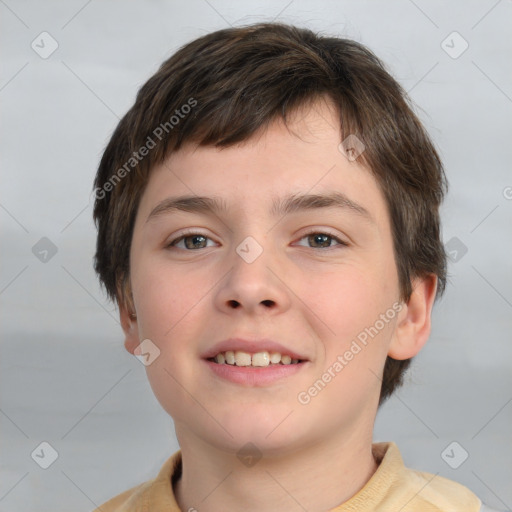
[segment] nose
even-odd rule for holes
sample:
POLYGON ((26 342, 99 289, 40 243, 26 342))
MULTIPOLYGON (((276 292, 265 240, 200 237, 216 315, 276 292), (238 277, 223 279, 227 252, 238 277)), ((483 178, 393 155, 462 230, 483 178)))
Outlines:
POLYGON ((290 291, 285 283, 283 267, 279 265, 278 258, 272 256, 270 250, 265 250, 253 261, 245 259, 235 251, 231 259, 232 265, 231 270, 223 280, 217 290, 215 298, 216 306, 224 312, 232 314, 234 310, 238 310, 241 314, 261 315, 276 314, 286 311, 290 306, 290 291))

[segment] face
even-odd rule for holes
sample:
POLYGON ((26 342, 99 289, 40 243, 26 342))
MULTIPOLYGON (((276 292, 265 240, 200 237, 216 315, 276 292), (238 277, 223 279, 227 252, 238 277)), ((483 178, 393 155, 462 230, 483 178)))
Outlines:
POLYGON ((284 451, 315 444, 321 440, 372 428, 379 396, 383 366, 404 311, 398 303, 399 291, 389 218, 384 198, 371 172, 339 151, 341 136, 333 108, 323 101, 297 112, 289 122, 289 129, 279 120, 243 144, 223 149, 187 145, 154 170, 138 207, 131 249, 131 284, 137 320, 124 320, 126 347, 131 353, 142 340, 149 339, 160 354, 145 369, 158 401, 173 418, 180 443, 193 437, 220 449, 235 451, 250 440, 263 451, 284 451), (222 208, 211 211, 208 201, 182 201, 180 207, 169 203, 182 195, 215 199, 222 208), (231 348, 237 364, 222 363, 231 348), (324 200, 296 199, 310 195, 331 197, 324 200), (279 363, 261 367, 272 357, 279 363), (300 362, 287 365, 289 355, 300 362), (213 361, 216 352, 222 353, 217 362, 213 361))

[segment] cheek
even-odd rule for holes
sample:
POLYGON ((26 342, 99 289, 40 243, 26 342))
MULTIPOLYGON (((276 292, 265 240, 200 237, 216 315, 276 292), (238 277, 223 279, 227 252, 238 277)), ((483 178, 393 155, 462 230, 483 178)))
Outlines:
POLYGON ((182 417, 182 411, 191 410, 197 406, 183 387, 187 382, 188 376, 194 373, 193 360, 190 356, 190 341, 199 336, 201 327, 204 323, 199 320, 204 313, 204 294, 210 287, 196 275, 173 269, 163 259, 149 258, 135 261, 133 267, 139 270, 132 278, 132 285, 137 311, 140 339, 150 339, 158 348, 159 355, 146 369, 148 380, 155 396, 165 410, 178 421, 182 417))
POLYGON ((369 367, 378 374, 387 354, 387 348, 396 320, 396 313, 393 307, 395 297, 386 284, 385 277, 376 273, 370 273, 366 270, 353 265, 323 276, 321 280, 325 283, 325 287, 319 287, 319 280, 310 278, 303 292, 308 297, 307 306, 318 315, 317 325, 321 328, 325 351, 324 368, 329 368, 342 356, 347 362, 343 374, 351 374, 350 381, 357 381, 362 373, 355 369, 365 367, 367 372, 369 367))
POLYGON ((380 285, 372 274, 356 265, 344 265, 335 271, 320 275, 311 276, 306 280, 302 295, 307 298, 307 303, 313 311, 317 312, 320 319, 324 321, 332 336, 341 340, 345 340, 355 334, 371 320, 374 320, 375 313, 379 308, 382 301, 380 285))
POLYGON ((319 362, 319 372, 303 391, 302 399, 311 400, 311 405, 324 419, 327 425, 335 426, 339 420, 340 413, 349 417, 358 417, 363 409, 374 410, 381 385, 381 376, 387 353, 387 349, 396 320, 396 311, 392 309, 393 302, 392 293, 388 293, 384 282, 375 275, 360 272, 354 267, 348 271, 331 276, 324 281, 329 284, 324 294, 312 294, 312 301, 307 303, 318 312, 322 322, 317 323, 329 326, 322 328, 325 355, 319 362), (381 315, 389 311, 389 316, 382 320, 381 315))
POLYGON ((199 279, 196 273, 189 273, 178 268, 173 268, 165 262, 165 258, 147 258, 145 262, 141 260, 137 262, 138 274, 133 277, 133 289, 139 320, 140 335, 151 339, 154 338, 164 344, 165 340, 171 339, 180 328, 193 315, 195 307, 200 303, 203 296, 208 287, 204 280, 199 279))

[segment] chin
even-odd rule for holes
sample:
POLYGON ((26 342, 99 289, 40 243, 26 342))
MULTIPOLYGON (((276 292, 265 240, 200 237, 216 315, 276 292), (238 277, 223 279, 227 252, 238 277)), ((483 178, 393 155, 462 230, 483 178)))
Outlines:
MULTIPOLYGON (((288 451, 301 444, 301 436, 298 428, 297 421, 291 409, 282 408, 278 414, 269 414, 268 405, 266 411, 249 411, 245 410, 219 417, 220 422, 229 433, 223 430, 221 443, 224 447, 236 452, 248 443, 252 443, 260 450, 270 455, 288 451), (282 411, 287 411, 284 415, 282 411), (290 417, 286 418, 289 413, 290 417)), ((219 433, 219 427, 214 431, 219 433)), ((211 429, 207 435, 211 435, 211 429)), ((217 436, 216 440, 217 444, 219 440, 217 436)))

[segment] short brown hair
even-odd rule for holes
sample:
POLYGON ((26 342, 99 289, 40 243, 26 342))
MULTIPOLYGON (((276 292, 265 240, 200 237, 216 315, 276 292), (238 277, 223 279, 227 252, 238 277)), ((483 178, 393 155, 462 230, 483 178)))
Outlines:
MULTIPOLYGON (((187 142, 225 147, 244 141, 277 118, 285 120, 291 111, 319 97, 329 98, 337 107, 343 141, 348 135, 355 135, 365 145, 365 150, 358 158, 375 177, 384 195, 389 210, 401 300, 408 301, 412 292, 412 278, 434 274, 438 276, 437 297, 443 293, 446 282, 446 255, 440 237, 439 207, 448 188, 441 161, 427 133, 412 109, 406 93, 369 49, 352 40, 315 34, 311 30, 278 23, 261 23, 248 26, 220 30, 201 37, 184 46, 161 65, 159 69, 139 90, 135 103, 119 123, 103 154, 94 184, 96 194, 94 217, 98 230, 95 269, 110 299, 126 304, 130 301, 129 272, 129 255, 134 223, 140 199, 150 176, 151 169, 187 142)), ((385 365, 380 400, 380 404, 400 385, 411 360, 395 360, 388 357, 385 365)))

